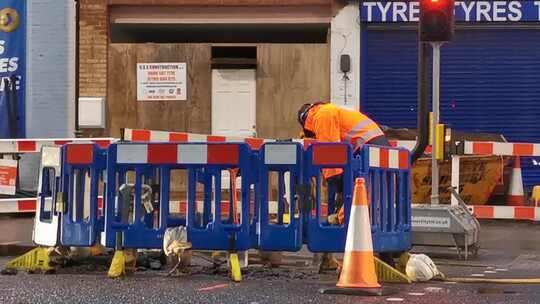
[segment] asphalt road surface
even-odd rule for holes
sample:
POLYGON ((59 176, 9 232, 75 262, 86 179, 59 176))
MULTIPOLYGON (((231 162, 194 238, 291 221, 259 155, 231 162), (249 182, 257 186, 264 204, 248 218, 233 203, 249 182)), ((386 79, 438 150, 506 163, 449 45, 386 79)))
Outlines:
MULTIPOLYGON (((396 292, 392 295, 377 297, 333 296, 320 294, 318 289, 335 284, 337 276, 332 273, 320 275, 308 267, 299 265, 305 262, 310 253, 302 252, 287 258, 291 261, 296 261, 298 265, 276 268, 251 266, 243 272, 244 280, 240 283, 232 283, 228 280, 225 267, 216 272, 203 260, 194 258, 194 265, 190 270, 191 274, 186 274, 179 277, 167 277, 167 271, 139 271, 127 278, 115 280, 106 278, 106 265, 83 265, 61 269, 55 274, 47 275, 22 273, 0 276, 0 303, 201 303, 244 303, 248 304, 277 303, 435 303, 540 303, 540 285, 522 285, 470 284, 439 282, 418 283, 409 285, 384 285, 396 292)), ((451 277, 500 278, 540 278, 540 225, 529 223, 489 222, 482 225, 482 248, 477 259, 467 261, 457 260, 453 251, 449 249, 415 248, 414 251, 428 253, 438 264, 442 271, 451 277)), ((4 264, 9 258, 1 258, 0 264, 4 264)))

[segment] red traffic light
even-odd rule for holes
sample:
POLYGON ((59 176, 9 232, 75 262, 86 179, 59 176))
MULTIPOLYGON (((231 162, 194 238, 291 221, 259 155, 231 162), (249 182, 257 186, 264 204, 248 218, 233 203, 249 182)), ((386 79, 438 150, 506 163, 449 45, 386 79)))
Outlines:
POLYGON ((452 39, 454 31, 454 0, 420 0, 420 13, 419 32, 421 41, 448 41, 452 39))

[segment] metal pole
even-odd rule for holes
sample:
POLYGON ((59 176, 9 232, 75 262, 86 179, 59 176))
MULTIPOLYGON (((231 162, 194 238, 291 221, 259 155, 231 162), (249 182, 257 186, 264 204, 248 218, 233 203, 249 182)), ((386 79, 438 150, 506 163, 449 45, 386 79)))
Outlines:
MULTIPOLYGON (((460 160, 461 156, 459 155, 452 155, 452 159, 451 160, 452 162, 451 167, 452 165, 451 180, 451 186, 456 189, 457 193, 459 193, 460 189, 459 190, 460 182, 459 178, 460 176, 460 160)), ((457 197, 454 196, 456 195, 451 195, 451 205, 454 206, 458 206, 459 204, 457 197)))
POLYGON ((437 146, 436 129, 439 122, 439 114, 440 108, 439 104, 440 82, 440 51, 441 43, 437 42, 432 43, 433 53, 433 62, 432 83, 433 81, 432 90, 432 113, 433 111, 432 120, 432 143, 433 147, 432 156, 432 188, 431 205, 439 205, 439 171, 438 162, 436 158, 436 154, 437 154, 435 150, 437 146))

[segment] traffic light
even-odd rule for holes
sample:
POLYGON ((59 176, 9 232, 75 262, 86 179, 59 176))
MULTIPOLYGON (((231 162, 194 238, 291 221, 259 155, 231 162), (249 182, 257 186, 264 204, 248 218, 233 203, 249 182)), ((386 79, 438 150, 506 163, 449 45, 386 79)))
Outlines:
POLYGON ((452 39, 454 32, 454 0, 420 0, 420 20, 419 25, 420 41, 449 41, 452 39))

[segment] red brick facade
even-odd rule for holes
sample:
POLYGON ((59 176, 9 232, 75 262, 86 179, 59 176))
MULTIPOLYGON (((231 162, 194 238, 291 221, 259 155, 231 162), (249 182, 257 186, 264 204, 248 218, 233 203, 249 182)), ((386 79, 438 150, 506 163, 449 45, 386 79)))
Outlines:
POLYGON ((80 40, 79 44, 80 48, 80 69, 79 74, 80 96, 105 97, 107 89, 107 57, 108 35, 108 23, 107 0, 81 0, 80 11, 80 40))

